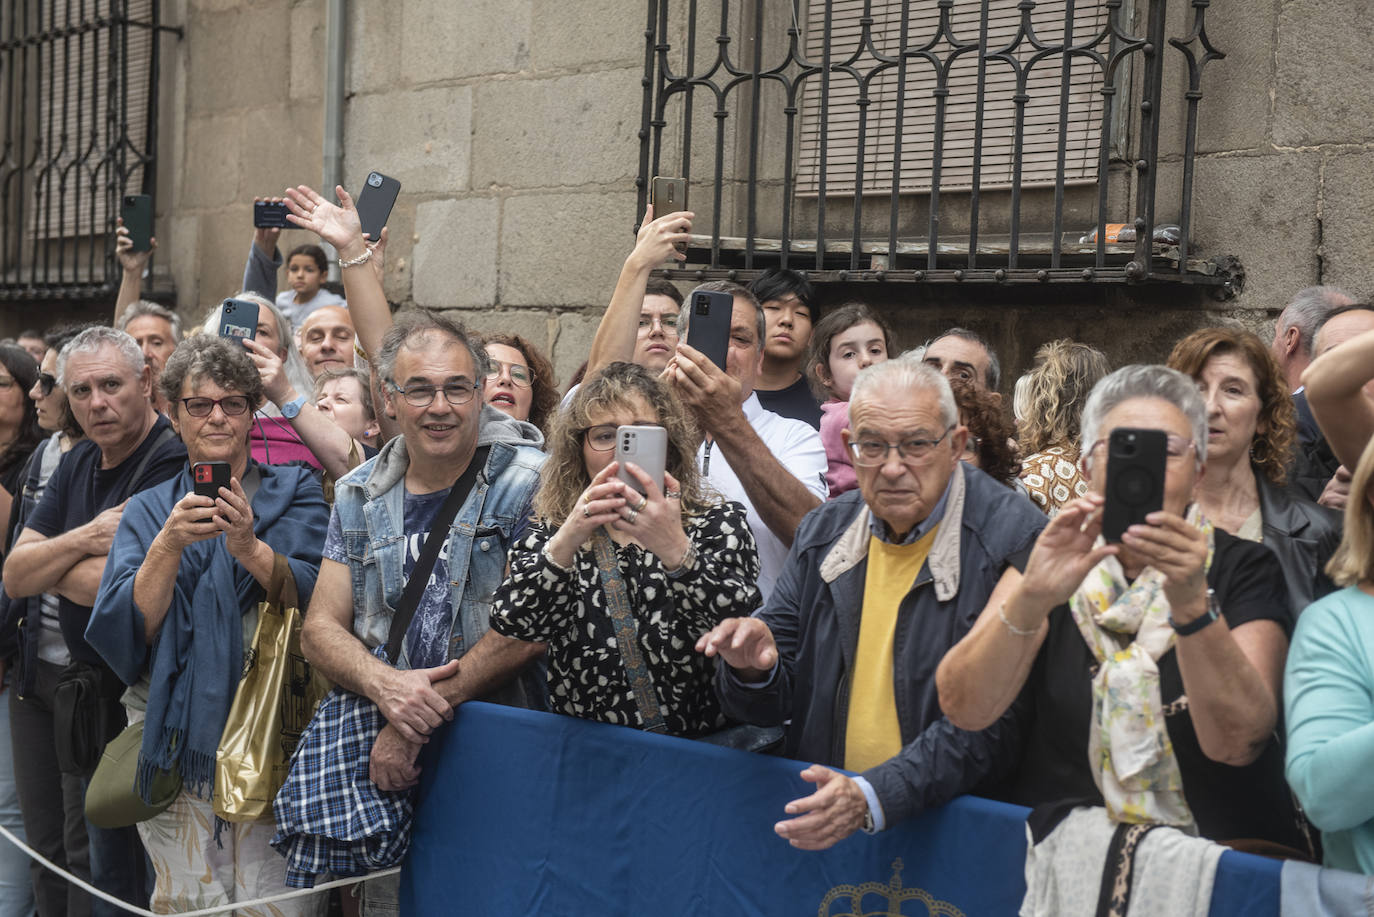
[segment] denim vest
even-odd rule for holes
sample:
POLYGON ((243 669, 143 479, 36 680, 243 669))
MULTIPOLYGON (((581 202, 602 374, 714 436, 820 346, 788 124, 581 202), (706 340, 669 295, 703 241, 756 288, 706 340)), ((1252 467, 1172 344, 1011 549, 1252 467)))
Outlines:
MULTIPOLYGON (((492 425, 485 425, 479 445, 491 444, 485 466, 451 526, 446 553, 454 619, 450 638, 449 659, 461 657, 488 631, 492 600, 505 575, 507 550, 512 542, 512 532, 528 512, 545 455, 533 446, 486 438, 492 425)), ((370 649, 386 643, 394 610, 404 590, 404 476, 409 463, 403 437, 396 437, 375 457, 337 481, 334 509, 340 524, 351 577, 355 635, 370 649)), ((408 668, 408 648, 403 644, 398 668, 408 668)))

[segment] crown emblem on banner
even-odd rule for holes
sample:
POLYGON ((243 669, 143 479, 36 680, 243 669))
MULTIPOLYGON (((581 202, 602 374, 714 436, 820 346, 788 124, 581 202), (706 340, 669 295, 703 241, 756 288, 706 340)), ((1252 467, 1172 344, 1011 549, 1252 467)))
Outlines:
POLYGON ((961 910, 948 902, 938 900, 921 888, 904 888, 901 880, 902 860, 898 857, 892 864, 892 877, 888 883, 869 882, 858 885, 840 885, 831 889, 820 905, 817 917, 966 917, 961 910))

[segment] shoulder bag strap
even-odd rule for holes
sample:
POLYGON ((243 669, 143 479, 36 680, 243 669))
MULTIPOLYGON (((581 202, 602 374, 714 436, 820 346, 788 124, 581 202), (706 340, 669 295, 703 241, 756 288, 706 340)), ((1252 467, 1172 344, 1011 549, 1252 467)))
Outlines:
POLYGON ((592 534, 592 545, 624 668, 645 730, 651 732, 666 732, 666 726, 652 678, 639 647, 637 626, 629 602, 627 589, 619 568, 614 544, 604 530, 598 529, 592 534))
POLYGON ((142 475, 146 469, 154 454, 162 444, 176 436, 175 431, 168 425, 157 436, 144 453, 132 476, 130 477, 119 502, 123 502, 132 496, 142 475))
POLYGON ((490 447, 484 446, 477 449, 464 472, 454 485, 432 521, 429 532, 407 582, 391 623, 386 648, 388 660, 394 665, 398 661, 402 643, 441 547, 447 539, 452 522, 475 483, 477 476, 485 465, 490 447))

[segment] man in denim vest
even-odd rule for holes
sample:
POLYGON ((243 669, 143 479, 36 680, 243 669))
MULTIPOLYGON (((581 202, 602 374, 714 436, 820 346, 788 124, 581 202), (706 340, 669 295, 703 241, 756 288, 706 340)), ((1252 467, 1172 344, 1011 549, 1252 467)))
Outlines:
MULTIPOLYGON (((503 578, 512 534, 526 519, 543 457, 538 430, 484 406, 483 389, 487 371, 485 351, 458 324, 432 312, 405 312, 385 335, 374 363, 386 392, 386 410, 402 431, 374 458, 339 480, 319 578, 303 631, 304 653, 331 681, 376 702, 386 721, 371 753, 371 777, 382 790, 399 790, 417 783, 416 757, 430 733, 451 717, 453 707, 470 698, 524 704, 528 686, 508 679, 543 651, 540 645, 477 643, 488 627, 492 596, 503 578), (387 642, 392 616, 439 507, 483 446, 487 448, 485 462, 455 518, 411 621, 395 668, 371 652, 387 642)), ((388 883, 370 882, 364 889, 364 913, 395 913, 395 878, 388 883)))

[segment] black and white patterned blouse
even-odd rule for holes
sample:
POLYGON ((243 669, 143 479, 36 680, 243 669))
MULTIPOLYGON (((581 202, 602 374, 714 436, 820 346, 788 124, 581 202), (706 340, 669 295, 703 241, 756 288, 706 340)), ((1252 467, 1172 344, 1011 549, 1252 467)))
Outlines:
MULTIPOLYGON (((741 504, 726 501, 684 521, 685 532, 698 553, 694 567, 675 579, 668 576, 660 559, 636 545, 618 546, 619 567, 636 621, 640 647, 660 701, 669 734, 692 736, 716 730, 724 724, 713 686, 714 662, 694 651, 698 638, 725 618, 750 615, 761 603, 755 543, 741 504)), ((549 562, 542 550, 557 529, 536 522, 510 552, 510 573, 496 595, 491 620, 492 629, 512 639, 546 643, 550 705, 555 712, 608 723, 643 728, 622 659, 590 542, 575 554, 572 570, 565 572, 549 562)))

